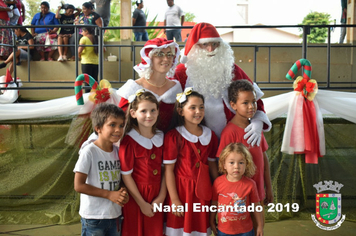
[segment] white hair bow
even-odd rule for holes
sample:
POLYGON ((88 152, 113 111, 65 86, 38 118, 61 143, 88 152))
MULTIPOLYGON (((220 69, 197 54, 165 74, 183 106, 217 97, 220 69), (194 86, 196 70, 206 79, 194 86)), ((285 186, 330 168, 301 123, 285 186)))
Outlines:
POLYGON ((145 92, 145 89, 140 89, 136 91, 135 94, 130 95, 128 99, 128 102, 131 103, 135 100, 137 96, 139 96, 145 92))
POLYGON ((184 92, 180 93, 177 94, 176 99, 179 103, 181 103, 185 102, 187 98, 185 98, 193 92, 193 88, 192 87, 188 87, 186 88, 185 88, 184 92))

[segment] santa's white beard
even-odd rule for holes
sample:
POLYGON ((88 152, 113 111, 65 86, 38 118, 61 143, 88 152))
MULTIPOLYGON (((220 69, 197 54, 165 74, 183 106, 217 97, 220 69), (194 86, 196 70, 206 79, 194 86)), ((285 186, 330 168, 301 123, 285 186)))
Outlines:
POLYGON ((199 92, 204 95, 205 98, 212 96, 216 98, 221 98, 223 93, 228 87, 232 80, 233 76, 233 67, 234 61, 233 52, 229 45, 225 42, 221 42, 219 47, 214 50, 213 52, 209 52, 203 49, 196 45, 194 45, 189 53, 188 58, 186 65, 187 68, 186 73, 188 77, 187 86, 192 86, 194 90, 199 92))

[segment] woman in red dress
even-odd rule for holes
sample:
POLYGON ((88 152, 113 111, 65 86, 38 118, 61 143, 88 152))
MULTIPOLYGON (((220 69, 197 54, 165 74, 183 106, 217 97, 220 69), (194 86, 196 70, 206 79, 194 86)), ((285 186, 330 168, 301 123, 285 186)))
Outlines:
POLYGON ((178 44, 171 40, 167 40, 163 38, 156 38, 146 42, 145 46, 140 50, 141 59, 141 63, 134 67, 135 71, 139 74, 140 78, 136 80, 129 79, 118 91, 118 94, 121 98, 119 106, 125 111, 128 106, 128 97, 140 89, 145 89, 155 95, 159 103, 159 115, 160 119, 158 123, 158 129, 162 130, 165 134, 168 130, 174 109, 176 94, 182 92, 180 83, 176 80, 169 80, 168 78, 173 76, 176 65, 177 65, 180 52, 178 44), (160 59, 153 62, 152 57, 160 59))

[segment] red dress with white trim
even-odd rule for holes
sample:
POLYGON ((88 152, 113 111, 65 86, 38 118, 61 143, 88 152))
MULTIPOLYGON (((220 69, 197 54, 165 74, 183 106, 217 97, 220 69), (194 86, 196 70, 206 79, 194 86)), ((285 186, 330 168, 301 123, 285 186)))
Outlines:
MULTIPOLYGON (((167 213, 166 231, 166 235, 171 236, 185 235, 183 236, 194 235, 203 236, 210 235, 211 231, 209 221, 209 212, 193 211, 193 204, 201 207, 205 205, 210 206, 210 201, 205 201, 198 198, 195 194, 195 189, 199 167, 196 165, 199 161, 194 152, 189 142, 193 143, 200 153, 203 163, 208 164, 208 161, 216 161, 216 153, 218 146, 218 139, 214 132, 203 125, 203 134, 198 137, 188 132, 184 126, 180 126, 175 129, 171 130, 165 135, 163 164, 171 164, 175 163, 175 167, 174 172, 176 180, 176 185, 179 198, 183 205, 187 205, 189 209, 185 209, 184 217, 176 217, 171 212, 167 213)), ((169 205, 171 206, 172 203, 168 196, 169 205)))
MULTIPOLYGON (((162 159, 164 134, 160 131, 150 139, 141 136, 136 130, 132 129, 122 140, 120 144, 119 157, 121 164, 121 174, 126 175, 131 174, 141 195, 146 202, 151 203, 159 194, 161 183, 161 175, 162 159)), ((123 214, 124 218, 123 222, 121 236, 163 236, 163 212, 156 212, 153 217, 148 217, 143 214, 131 195, 129 201, 123 208, 123 214)))

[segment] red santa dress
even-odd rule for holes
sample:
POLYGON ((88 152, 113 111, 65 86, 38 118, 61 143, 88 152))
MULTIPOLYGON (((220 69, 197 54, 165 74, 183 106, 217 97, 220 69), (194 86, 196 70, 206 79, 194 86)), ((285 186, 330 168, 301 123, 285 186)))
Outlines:
POLYGON ((164 133, 167 132, 172 118, 175 103, 177 94, 183 92, 180 83, 176 80, 172 80, 177 84, 171 88, 164 93, 160 96, 156 94, 151 91, 144 88, 133 80, 129 79, 118 91, 118 94, 121 98, 119 105, 119 107, 126 111, 128 106, 128 97, 133 94, 140 89, 144 89, 151 92, 157 99, 159 103, 159 116, 158 129, 162 130, 164 133))
MULTIPOLYGON (((176 180, 176 185, 179 198, 184 206, 187 202, 188 207, 184 213, 184 217, 176 217, 170 212, 167 213, 166 231, 166 236, 181 236, 196 235, 203 236, 210 235, 211 231, 209 221, 209 212, 193 212, 193 204, 202 206, 205 205, 210 205, 210 201, 205 201, 198 198, 195 194, 195 189, 199 166, 196 165, 199 161, 195 154, 189 142, 193 143, 200 152, 200 155, 203 163, 208 164, 208 161, 216 161, 216 153, 218 145, 218 140, 216 135, 208 128, 203 125, 203 134, 198 137, 188 132, 184 126, 180 126, 175 129, 171 130, 166 134, 164 144, 164 164, 171 164, 175 163, 175 167, 174 172, 176 180)), ((168 200, 170 207, 172 203, 168 195, 168 200)))
MULTIPOLYGON (((121 174, 126 175, 131 174, 141 195, 146 202, 151 203, 158 195, 160 191, 161 181, 161 173, 163 146, 164 134, 160 131, 150 139, 143 137, 133 128, 122 140, 120 144, 119 157, 121 164, 121 174)), ((124 218, 122 226, 122 236, 163 236, 163 212, 156 212, 153 217, 148 217, 143 214, 134 199, 130 196, 129 202, 123 207, 123 214, 124 218)))
MULTIPOLYGON (((227 91, 223 91, 222 95, 222 99, 220 98, 216 99, 212 97, 210 98, 206 98, 205 107, 206 113, 205 118, 208 127, 212 129, 219 137, 222 131, 225 126, 233 117, 235 113, 231 107, 229 102, 228 95, 227 91)), ((179 64, 176 68, 175 72, 174 79, 179 81, 181 85, 183 90, 187 86, 191 86, 190 81, 186 73, 187 68, 186 68, 185 64, 179 64)), ((234 74, 233 81, 241 79, 245 79, 253 83, 247 75, 241 68, 234 64, 233 73, 234 74)), ((257 104, 257 110, 264 113, 264 106, 262 100, 260 99, 263 95, 263 93, 256 84, 253 84, 256 92, 257 104)), ((270 128, 271 124, 267 117, 262 121, 265 123, 264 128, 267 132, 270 128)))

